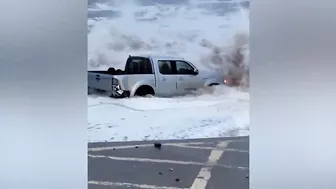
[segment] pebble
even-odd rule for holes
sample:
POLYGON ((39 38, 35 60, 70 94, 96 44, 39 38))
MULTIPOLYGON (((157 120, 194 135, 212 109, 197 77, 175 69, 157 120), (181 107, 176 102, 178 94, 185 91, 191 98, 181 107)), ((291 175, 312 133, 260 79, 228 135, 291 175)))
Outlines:
POLYGON ((161 148, 162 144, 160 143, 154 143, 154 147, 157 148, 161 148))

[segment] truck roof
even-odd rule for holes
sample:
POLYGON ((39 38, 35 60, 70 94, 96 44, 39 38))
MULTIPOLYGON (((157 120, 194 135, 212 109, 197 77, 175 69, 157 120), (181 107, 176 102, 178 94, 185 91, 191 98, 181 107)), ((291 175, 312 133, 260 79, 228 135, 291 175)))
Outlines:
POLYGON ((145 57, 149 58, 153 60, 184 60, 184 58, 182 57, 174 56, 170 56, 164 55, 166 56, 160 55, 130 55, 132 56, 145 57))

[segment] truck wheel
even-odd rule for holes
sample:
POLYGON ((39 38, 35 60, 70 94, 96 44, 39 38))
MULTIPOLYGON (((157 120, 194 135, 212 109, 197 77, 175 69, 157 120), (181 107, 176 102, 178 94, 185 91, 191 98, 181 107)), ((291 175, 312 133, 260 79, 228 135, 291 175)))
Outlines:
POLYGON ((148 86, 142 86, 140 87, 139 87, 135 93, 135 96, 139 96, 143 97, 145 96, 150 95, 154 96, 155 94, 154 89, 152 87, 148 86))
POLYGON ((212 93, 215 92, 216 88, 216 86, 220 86, 219 85, 218 83, 212 83, 208 85, 209 86, 205 88, 209 91, 208 92, 212 93))
POLYGON ((220 84, 216 83, 211 83, 209 86, 209 87, 218 86, 220 84))

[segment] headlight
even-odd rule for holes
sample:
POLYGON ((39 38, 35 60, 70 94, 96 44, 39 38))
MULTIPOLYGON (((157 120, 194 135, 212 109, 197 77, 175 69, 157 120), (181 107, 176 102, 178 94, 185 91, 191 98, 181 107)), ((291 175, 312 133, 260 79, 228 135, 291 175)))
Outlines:
POLYGON ((229 86, 233 84, 233 83, 232 79, 224 79, 224 84, 228 85, 229 86))

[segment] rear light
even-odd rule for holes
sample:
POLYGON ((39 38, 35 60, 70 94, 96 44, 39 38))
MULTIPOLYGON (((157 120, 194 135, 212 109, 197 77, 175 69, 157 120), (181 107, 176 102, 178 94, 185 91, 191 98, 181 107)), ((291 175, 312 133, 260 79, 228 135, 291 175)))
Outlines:
POLYGON ((114 78, 112 78, 112 86, 111 86, 113 91, 116 91, 120 89, 119 83, 118 79, 114 78))
POLYGON ((114 78, 112 78, 112 85, 118 85, 119 81, 118 83, 118 79, 114 78))

